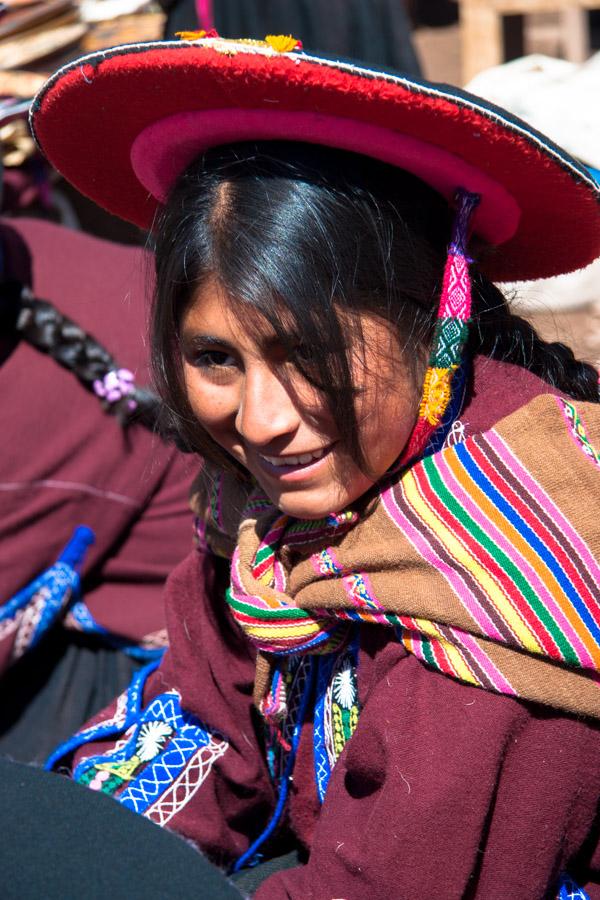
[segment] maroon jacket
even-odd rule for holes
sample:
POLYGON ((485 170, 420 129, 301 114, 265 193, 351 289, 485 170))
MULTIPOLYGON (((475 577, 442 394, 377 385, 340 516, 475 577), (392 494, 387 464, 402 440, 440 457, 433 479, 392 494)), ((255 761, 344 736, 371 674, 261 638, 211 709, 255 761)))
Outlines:
MULTIPOLYGON (((164 628, 163 583, 171 570, 191 548, 191 526, 186 494, 197 465, 138 425, 125 431, 72 374, 22 340, 12 349, 0 339, 0 407, 2 411, 2 449, 0 456, 0 605, 53 563, 77 524, 89 525, 97 536, 83 567, 85 600, 98 623, 133 641, 164 628)), ((113 244, 42 221, 19 219, 0 222, 0 237, 6 274, 31 286, 35 295, 51 302, 100 341, 120 364, 132 369, 140 386, 149 384, 145 341, 146 319, 147 258, 140 250, 113 244)), ((11 648, 4 647, 6 661, 11 648)))
MULTIPOLYGON (((555 896, 558 877, 567 870, 593 897, 600 898, 600 857, 596 817, 600 785, 600 735, 598 725, 459 683, 429 670, 403 649, 389 629, 364 624, 358 634, 356 677, 361 710, 357 725, 333 769, 323 804, 319 802, 314 748, 318 736, 312 720, 319 684, 311 690, 291 782, 284 827, 310 852, 307 864, 270 876, 255 893, 260 900, 343 898, 350 900, 423 900, 464 898, 529 900, 555 896)), ((115 795, 120 802, 194 841, 219 864, 230 865, 264 829, 276 804, 277 786, 267 766, 263 726, 252 702, 255 654, 229 616, 211 557, 196 551, 171 576, 166 594, 171 648, 159 669, 146 677, 141 702, 135 690, 118 701, 64 750, 75 753, 74 777, 91 788, 115 795)), ((512 367, 484 362, 477 365, 474 395, 460 419, 466 433, 480 430, 546 388, 534 378, 512 367)))

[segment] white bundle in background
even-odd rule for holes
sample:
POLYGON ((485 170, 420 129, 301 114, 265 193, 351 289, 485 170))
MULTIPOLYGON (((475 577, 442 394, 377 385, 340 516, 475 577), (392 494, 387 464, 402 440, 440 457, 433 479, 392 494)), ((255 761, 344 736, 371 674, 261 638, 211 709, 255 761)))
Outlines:
MULTIPOLYGON (((509 110, 548 136, 588 166, 600 170, 600 52, 581 65, 537 54, 527 56, 481 72, 466 85, 466 89, 509 110)), ((596 302, 600 304, 600 258, 584 269, 549 279, 500 285, 515 307, 523 311, 568 310, 596 302)))
POLYGON ((141 11, 150 6, 150 0, 80 0, 80 16, 83 21, 90 23, 110 20, 125 15, 130 15, 141 11))

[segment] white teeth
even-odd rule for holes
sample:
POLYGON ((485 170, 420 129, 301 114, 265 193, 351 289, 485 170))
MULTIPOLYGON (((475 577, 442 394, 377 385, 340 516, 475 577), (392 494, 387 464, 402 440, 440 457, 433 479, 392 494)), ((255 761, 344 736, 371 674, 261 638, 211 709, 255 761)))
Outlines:
POLYGON ((311 453, 307 453, 296 456, 273 457, 261 455, 267 462, 276 467, 303 465, 309 463, 314 460, 320 459, 324 454, 327 448, 321 448, 311 453))

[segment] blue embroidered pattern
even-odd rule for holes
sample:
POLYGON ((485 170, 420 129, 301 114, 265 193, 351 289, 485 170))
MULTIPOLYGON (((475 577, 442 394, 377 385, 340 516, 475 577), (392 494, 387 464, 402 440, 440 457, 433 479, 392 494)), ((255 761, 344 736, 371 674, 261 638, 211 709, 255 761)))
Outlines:
POLYGON ((317 692, 314 715, 313 735, 315 772, 317 792, 320 803, 323 803, 331 773, 331 766, 325 744, 325 709, 326 695, 331 682, 332 671, 336 660, 336 654, 329 654, 319 658, 317 680, 317 692))
POLYGON ((48 631, 71 600, 80 594, 80 578, 78 570, 89 546, 94 540, 94 533, 86 526, 78 526, 56 563, 49 568, 0 607, 0 635, 15 632, 13 652, 14 660, 36 645, 44 634, 48 631))
MULTIPOLYGON (((80 763, 73 776, 76 781, 113 795, 125 806, 143 815, 167 789, 178 779, 193 757, 200 749, 209 747, 215 737, 201 725, 196 718, 181 709, 179 693, 169 691, 154 698, 139 717, 132 734, 124 745, 109 753, 89 758, 80 763)), ((216 740, 224 752, 227 742, 216 740)), ((215 758, 222 754, 216 753, 215 758)))
POLYGON ((46 764, 47 770, 55 767, 63 757, 86 744, 124 735, 109 751, 83 759, 73 773, 74 780, 93 789, 110 795, 126 807, 151 819, 161 825, 167 824, 187 803, 208 776, 216 760, 226 752, 229 742, 218 733, 209 731, 197 718, 182 709, 178 691, 167 691, 153 698, 143 710, 141 706, 144 685, 148 677, 159 665, 156 660, 135 675, 129 688, 119 699, 114 716, 80 732, 56 750, 46 764))
POLYGON ((345 745, 355 730, 360 712, 357 683, 357 674, 359 639, 359 629, 355 628, 351 642, 347 649, 341 653, 324 655, 318 658, 317 686, 314 716, 313 741, 316 786, 319 800, 323 804, 332 771, 345 745))

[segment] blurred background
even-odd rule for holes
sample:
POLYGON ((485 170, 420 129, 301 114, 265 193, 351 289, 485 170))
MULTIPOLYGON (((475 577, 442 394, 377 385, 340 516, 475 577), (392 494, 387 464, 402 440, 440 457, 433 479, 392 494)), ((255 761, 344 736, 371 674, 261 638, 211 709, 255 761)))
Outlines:
MULTIPOLYGON (((26 123, 30 100, 47 76, 74 57, 116 44, 174 38, 175 31, 215 28, 222 37, 263 37, 268 33, 290 33, 302 40, 305 50, 388 67, 413 76, 462 86, 513 111, 575 154, 600 180, 600 0, 159 0, 6 0, 0 3, 0 139, 3 167, 1 210, 4 217, 36 216, 121 243, 144 244, 146 235, 106 214, 71 189, 37 154, 26 123)), ((585 359, 600 364, 600 260, 585 271, 528 285, 506 285, 513 306, 533 321, 545 338, 565 340, 585 359)))

